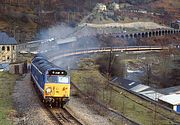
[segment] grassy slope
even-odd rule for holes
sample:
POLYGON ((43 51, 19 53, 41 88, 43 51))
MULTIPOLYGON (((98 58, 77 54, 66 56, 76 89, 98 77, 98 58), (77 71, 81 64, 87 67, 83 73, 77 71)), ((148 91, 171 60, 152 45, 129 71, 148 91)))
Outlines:
MULTIPOLYGON (((108 83, 97 70, 93 69, 95 70, 88 70, 82 71, 84 70, 78 71, 73 71, 71 77, 73 82, 83 91, 89 95, 90 95, 96 98, 97 100, 109 105, 110 106, 114 109, 122 113, 126 116, 132 120, 137 122, 138 123, 146 125, 149 125, 155 122, 157 124, 174 124, 173 120, 170 120, 173 116, 175 121, 180 121, 179 117, 172 112, 170 112, 153 104, 125 91, 122 89, 114 87, 111 88, 107 87, 108 83), (157 112, 155 115, 155 110, 161 113, 161 115, 160 116, 157 112), (165 118, 164 116, 168 116, 170 119, 165 118), (103 88, 107 88, 105 89, 103 91, 103 88)), ((118 119, 114 119, 111 121, 118 124, 120 123, 118 119)))
POLYGON ((0 125, 7 125, 12 124, 8 117, 9 113, 13 111, 12 95, 14 84, 15 86, 15 81, 17 77, 14 75, 8 73, 2 72, 0 72, 0 125))

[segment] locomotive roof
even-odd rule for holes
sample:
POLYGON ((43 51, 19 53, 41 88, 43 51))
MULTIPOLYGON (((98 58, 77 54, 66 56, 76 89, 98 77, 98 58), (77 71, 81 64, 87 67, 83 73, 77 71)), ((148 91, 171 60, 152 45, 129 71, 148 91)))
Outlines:
POLYGON ((32 62, 43 74, 48 70, 51 69, 57 69, 64 70, 59 67, 50 62, 45 58, 44 57, 46 56, 40 56, 36 55, 32 62))

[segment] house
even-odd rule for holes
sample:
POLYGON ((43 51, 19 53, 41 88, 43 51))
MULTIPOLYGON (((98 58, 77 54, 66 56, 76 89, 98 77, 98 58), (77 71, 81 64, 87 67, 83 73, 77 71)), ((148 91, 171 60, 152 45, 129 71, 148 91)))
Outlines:
POLYGON ((96 10, 99 12, 102 12, 107 10, 106 5, 101 3, 97 3, 95 9, 96 10))
POLYGON ((0 63, 6 63, 15 62, 16 60, 16 47, 17 43, 15 39, 11 37, 10 37, 4 32, 0 32, 0 63))
POLYGON ((118 4, 114 2, 111 4, 111 8, 116 11, 117 10, 121 9, 120 8, 119 4, 118 4))

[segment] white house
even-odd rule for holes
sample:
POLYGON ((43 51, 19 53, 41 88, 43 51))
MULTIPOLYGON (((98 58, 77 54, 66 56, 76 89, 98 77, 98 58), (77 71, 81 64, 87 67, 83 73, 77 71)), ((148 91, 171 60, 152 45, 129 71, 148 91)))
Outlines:
POLYGON ((95 9, 96 10, 99 12, 102 12, 107 10, 107 9, 106 5, 101 3, 97 3, 95 9))
POLYGON ((114 10, 119 10, 120 8, 119 4, 118 4, 114 2, 111 4, 111 8, 114 10))
POLYGON ((10 37, 4 32, 0 32, 0 63, 6 63, 15 62, 16 58, 16 47, 17 43, 15 39, 11 37, 10 37))

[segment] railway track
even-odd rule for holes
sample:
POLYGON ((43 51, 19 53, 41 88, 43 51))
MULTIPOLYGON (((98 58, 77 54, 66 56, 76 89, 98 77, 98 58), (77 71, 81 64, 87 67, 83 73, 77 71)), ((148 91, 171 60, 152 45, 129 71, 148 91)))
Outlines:
MULTIPOLYGON (((57 108, 53 107, 53 108, 48 105, 45 105, 43 102, 43 100, 41 96, 40 95, 39 93, 38 96, 40 99, 40 104, 48 116, 51 120, 54 125, 83 125, 82 121, 81 121, 73 115, 74 114, 70 112, 66 106, 64 108, 56 107, 57 108)), ((35 89, 35 90, 38 94, 39 92, 35 86, 36 85, 32 83, 32 85, 35 89)))
POLYGON ((98 53, 111 52, 109 51, 116 52, 121 52, 136 51, 154 51, 167 50, 170 48, 166 47, 160 47, 156 46, 158 47, 154 46, 155 47, 147 46, 133 46, 129 47, 112 47, 96 48, 92 48, 84 50, 79 50, 72 52, 59 53, 57 52, 52 54, 54 55, 49 55, 47 54, 49 58, 50 56, 49 61, 52 62, 53 62, 63 57, 73 56, 87 54, 98 53))
POLYGON ((66 107, 64 108, 53 108, 47 107, 48 110, 51 115, 55 121, 54 120, 55 124, 64 125, 82 125, 84 124, 80 122, 76 117, 71 114, 73 113, 70 113, 66 107))

